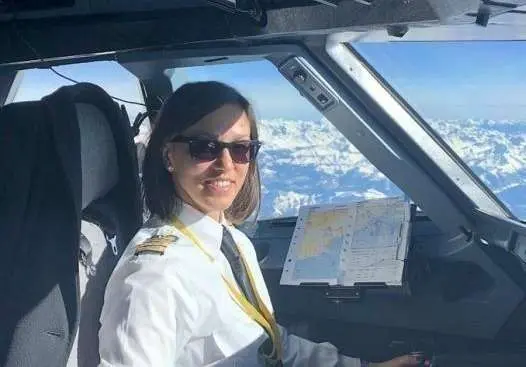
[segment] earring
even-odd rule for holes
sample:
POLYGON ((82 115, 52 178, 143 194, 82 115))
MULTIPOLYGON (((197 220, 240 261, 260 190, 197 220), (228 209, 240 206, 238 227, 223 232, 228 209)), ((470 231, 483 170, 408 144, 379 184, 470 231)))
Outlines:
POLYGON ((169 167, 168 165, 167 170, 172 173, 175 171, 174 167, 170 166, 169 167))

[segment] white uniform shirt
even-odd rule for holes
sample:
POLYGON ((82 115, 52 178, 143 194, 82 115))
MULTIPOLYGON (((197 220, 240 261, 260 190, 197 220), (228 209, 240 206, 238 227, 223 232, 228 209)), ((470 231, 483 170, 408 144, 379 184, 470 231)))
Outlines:
MULTIPOLYGON (((115 269, 106 287, 105 298, 100 321, 99 342, 101 367, 118 366, 149 366, 160 367, 226 365, 250 366, 257 364, 257 348, 266 337, 264 330, 255 322, 231 299, 221 274, 224 274, 236 283, 228 262, 220 250, 223 228, 219 223, 185 204, 179 216, 180 221, 198 237, 207 250, 214 258, 213 262, 187 238, 168 222, 141 229, 131 241, 115 269), (135 255, 135 247, 155 235, 175 235, 178 239, 166 249, 163 255, 146 253, 135 255)), ((360 366, 359 360, 339 356, 335 347, 327 343, 318 344, 293 336, 288 336, 283 332, 284 360, 286 366, 360 366)), ((243 233, 230 226, 229 230, 244 255, 255 280, 257 290, 271 312, 272 306, 252 243, 243 233)))

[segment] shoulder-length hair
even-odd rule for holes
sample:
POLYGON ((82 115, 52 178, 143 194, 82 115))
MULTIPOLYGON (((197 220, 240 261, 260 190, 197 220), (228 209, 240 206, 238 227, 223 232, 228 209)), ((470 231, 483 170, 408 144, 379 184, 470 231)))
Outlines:
MULTIPOLYGON (((227 104, 237 105, 246 113, 250 121, 251 139, 258 139, 258 133, 255 115, 249 101, 233 88, 221 82, 203 82, 187 83, 176 90, 166 101, 158 114, 156 122, 147 147, 143 163, 143 180, 145 201, 150 213, 166 220, 177 214, 182 204, 182 199, 177 191, 170 174, 166 168, 163 153, 165 145, 169 139, 181 133, 210 113, 227 104)), ((259 210, 261 198, 261 186, 258 166, 256 160, 250 162, 246 179, 240 191, 229 208, 225 212, 225 219, 234 224, 240 224, 259 210)))

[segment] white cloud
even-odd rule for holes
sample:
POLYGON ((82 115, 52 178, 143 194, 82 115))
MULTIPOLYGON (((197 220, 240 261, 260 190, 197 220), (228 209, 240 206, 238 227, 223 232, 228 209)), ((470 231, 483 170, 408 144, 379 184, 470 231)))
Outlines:
POLYGON ((268 169, 277 165, 287 164, 293 166, 310 166, 316 171, 324 174, 340 176, 347 174, 353 171, 357 172, 372 179, 381 180, 385 178, 332 124, 325 119, 318 121, 309 121, 276 119, 274 120, 261 120, 260 125, 260 136, 265 144, 262 150, 262 164, 268 169))
POLYGON ((292 191, 280 191, 277 195, 273 202, 274 217, 278 217, 286 215, 291 215, 296 214, 298 209, 300 206, 316 204, 316 194, 308 195, 304 194, 300 194, 292 191))
POLYGON ((388 196, 383 193, 377 190, 373 189, 368 189, 363 195, 364 199, 369 200, 376 199, 380 199, 385 198, 388 196))
MULTIPOLYGON (((456 120, 431 120, 430 124, 450 146, 472 169, 482 171, 481 178, 488 182, 489 174, 501 179, 515 175, 520 175, 515 179, 526 182, 526 139, 526 129, 514 131, 514 128, 523 126, 523 122, 504 121, 500 122, 489 120, 477 120, 469 119, 464 121, 456 120)), ((498 191, 503 189, 490 182, 493 190, 498 191)))
MULTIPOLYGON (((265 186, 264 202, 270 200, 265 207, 264 217, 295 215, 301 205, 376 199, 400 194, 396 186, 382 174, 334 127, 327 120, 313 121, 276 119, 261 121, 261 136, 265 143, 259 160, 265 186)), ((510 195, 508 190, 526 185, 526 130, 522 123, 509 120, 501 121, 469 119, 465 120, 429 120, 430 124, 452 148, 481 178, 492 189, 498 194, 510 195)), ((505 199, 513 211, 523 210, 524 199, 505 199)))

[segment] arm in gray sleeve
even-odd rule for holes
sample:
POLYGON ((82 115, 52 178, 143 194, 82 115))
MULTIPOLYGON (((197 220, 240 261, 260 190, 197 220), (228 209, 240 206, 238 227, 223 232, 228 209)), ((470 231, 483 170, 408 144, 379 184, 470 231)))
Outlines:
MULTIPOLYGON (((283 367, 360 367, 362 362, 358 359, 347 357, 339 354, 337 348, 329 343, 316 343, 306 339, 293 335, 289 335, 285 329, 279 326, 282 338, 283 350, 283 367)), ((261 334, 263 335, 245 348, 226 358, 213 365, 219 367, 252 366, 266 366, 264 359, 261 354, 261 349, 262 345, 269 342, 266 334, 261 334)))
POLYGON ((298 367, 303 366, 308 367, 313 366, 336 367, 360 367, 361 363, 360 359, 348 357, 340 354, 335 346, 329 343, 317 343, 297 336, 289 334, 285 328, 279 326, 282 338, 283 350, 283 363, 284 367, 298 367))

